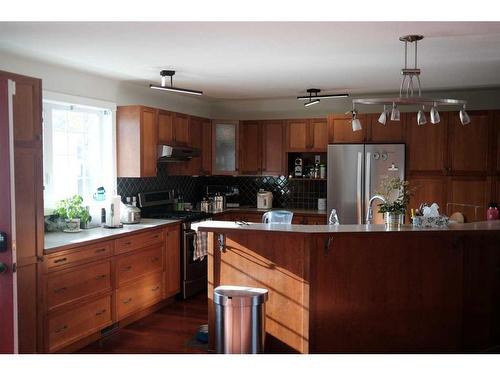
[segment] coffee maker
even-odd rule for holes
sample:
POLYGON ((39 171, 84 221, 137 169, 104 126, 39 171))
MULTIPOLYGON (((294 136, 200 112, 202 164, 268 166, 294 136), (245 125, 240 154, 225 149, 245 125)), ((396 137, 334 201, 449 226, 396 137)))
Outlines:
POLYGON ((303 175, 303 162, 302 158, 298 157, 295 159, 294 176, 295 177, 302 177, 303 175))

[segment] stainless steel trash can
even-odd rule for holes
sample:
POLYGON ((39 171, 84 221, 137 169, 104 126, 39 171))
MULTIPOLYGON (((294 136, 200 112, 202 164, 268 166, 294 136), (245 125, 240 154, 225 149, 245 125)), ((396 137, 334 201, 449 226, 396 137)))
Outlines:
POLYGON ((214 289, 215 321, 215 333, 216 349, 217 353, 236 354, 245 354, 262 353, 264 350, 265 328, 265 303, 268 299, 268 292, 266 289, 237 286, 220 286, 214 289))

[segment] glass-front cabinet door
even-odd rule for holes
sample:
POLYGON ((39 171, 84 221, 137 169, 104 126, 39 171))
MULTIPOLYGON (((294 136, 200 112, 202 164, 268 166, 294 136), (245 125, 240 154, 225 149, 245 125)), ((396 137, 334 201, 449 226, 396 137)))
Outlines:
POLYGON ((234 175, 238 173, 238 121, 214 121, 213 126, 213 175, 220 174, 234 175))

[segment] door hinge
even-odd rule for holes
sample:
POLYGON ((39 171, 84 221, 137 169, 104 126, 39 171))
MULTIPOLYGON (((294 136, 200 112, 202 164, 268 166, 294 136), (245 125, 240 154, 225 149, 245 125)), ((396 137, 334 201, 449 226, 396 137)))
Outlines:
POLYGON ((12 273, 16 273, 17 269, 17 265, 18 264, 14 263, 12 265, 12 273))

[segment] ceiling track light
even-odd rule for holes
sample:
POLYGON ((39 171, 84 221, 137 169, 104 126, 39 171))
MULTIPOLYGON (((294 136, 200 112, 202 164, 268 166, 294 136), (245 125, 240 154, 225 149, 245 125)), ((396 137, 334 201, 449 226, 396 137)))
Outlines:
POLYGON ((386 105, 384 105, 383 111, 380 115, 378 121, 380 124, 385 125, 387 121, 388 113, 387 108, 386 110, 386 105))
POLYGON ((150 84, 150 88, 153 89, 173 92, 200 96, 204 94, 202 91, 186 89, 178 87, 173 87, 173 75, 175 75, 175 70, 163 70, 160 72, 161 80, 161 86, 150 84), (166 86, 167 77, 170 77, 170 86, 166 86))
MULTIPOLYGON (((399 97, 389 98, 363 98, 353 99, 353 105, 392 105, 391 118, 392 121, 399 121, 400 115, 400 106, 418 106, 423 108, 426 105, 431 107, 430 115, 431 123, 436 124, 440 122, 440 118, 437 106, 463 106, 459 113, 461 123, 464 125, 470 123, 470 118, 465 110, 466 100, 442 98, 427 98, 422 96, 421 81, 420 79, 421 71, 418 67, 418 42, 424 38, 422 35, 407 35, 399 38, 400 41, 404 42, 404 51, 405 61, 404 68, 400 70, 402 76, 399 91, 399 97), (409 44, 414 44, 414 63, 413 67, 409 67, 408 59, 409 55, 408 48, 409 44)), ((417 116, 417 125, 424 125, 427 121, 423 109, 418 111, 417 116)), ((384 120, 385 107, 383 112, 379 118, 379 122, 383 123, 381 120, 386 121, 387 114, 384 120)))
POLYGON ((320 102, 320 99, 333 99, 338 98, 347 97, 350 95, 346 93, 340 94, 332 94, 318 95, 321 91, 320 89, 312 88, 306 90, 309 95, 303 96, 297 96, 297 100, 305 100, 309 101, 303 105, 307 107, 320 102))
POLYGON ((322 91, 319 89, 311 88, 306 90, 309 93, 308 100, 304 105, 306 107, 319 103, 320 101, 317 97, 319 92, 322 91), (313 95, 314 93, 314 97, 313 95))
POLYGON ((346 114, 351 114, 352 120, 351 118, 352 130, 355 131, 353 132, 362 130, 362 125, 360 121, 357 117, 358 111, 356 110, 354 105, 353 104, 353 109, 350 111, 346 112, 346 114))

